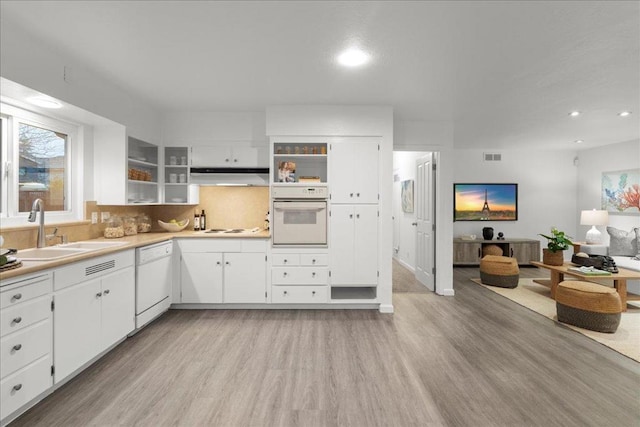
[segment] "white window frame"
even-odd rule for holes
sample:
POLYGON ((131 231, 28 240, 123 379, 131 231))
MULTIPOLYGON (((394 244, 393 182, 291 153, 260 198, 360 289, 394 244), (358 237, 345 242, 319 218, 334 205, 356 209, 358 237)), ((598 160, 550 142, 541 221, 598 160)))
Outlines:
POLYGON ((19 138, 19 127, 20 123, 47 129, 67 135, 65 154, 66 158, 65 197, 68 201, 66 211, 48 211, 45 205, 45 220, 47 224, 54 223, 75 222, 83 219, 83 203, 82 199, 83 191, 82 166, 83 144, 79 126, 57 118, 30 111, 3 103, 0 106, 0 113, 5 121, 6 127, 6 132, 4 136, 9 138, 5 148, 3 170, 3 187, 7 187, 3 194, 3 199, 0 205, 2 209, 0 216, 3 228, 27 225, 28 212, 19 212, 19 148, 17 142, 19 138))

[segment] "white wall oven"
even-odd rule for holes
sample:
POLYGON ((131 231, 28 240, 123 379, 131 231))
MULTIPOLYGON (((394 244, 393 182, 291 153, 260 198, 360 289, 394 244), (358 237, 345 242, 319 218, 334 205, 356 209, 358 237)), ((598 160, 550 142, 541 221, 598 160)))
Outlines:
POLYGON ((272 186, 273 205, 272 218, 272 237, 274 246, 327 246, 327 186, 272 186))

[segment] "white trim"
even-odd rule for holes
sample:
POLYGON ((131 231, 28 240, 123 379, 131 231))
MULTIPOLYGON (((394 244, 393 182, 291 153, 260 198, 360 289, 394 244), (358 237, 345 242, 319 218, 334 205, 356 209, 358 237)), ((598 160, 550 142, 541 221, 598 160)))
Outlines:
POLYGON ((379 308, 379 312, 382 313, 389 314, 393 314, 394 312, 394 308, 392 304, 380 304, 379 308))

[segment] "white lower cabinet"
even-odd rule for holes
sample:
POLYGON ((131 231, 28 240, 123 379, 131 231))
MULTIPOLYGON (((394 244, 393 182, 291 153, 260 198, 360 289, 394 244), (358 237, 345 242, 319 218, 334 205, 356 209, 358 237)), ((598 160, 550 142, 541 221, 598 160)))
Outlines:
POLYGON ((219 239, 186 239, 179 241, 180 255, 181 303, 265 303, 267 299, 266 292, 266 241, 254 239, 231 239, 227 240, 219 239))
POLYGON ((132 251, 125 251, 110 257, 102 257, 65 267, 56 272, 54 300, 54 347, 55 383, 59 383, 95 357, 128 335, 135 327, 135 271, 133 265, 134 256, 132 251), (81 271, 85 274, 79 278, 73 275, 74 271, 81 271))
POLYGON ((329 277, 328 266, 328 253, 321 253, 304 252, 300 253, 273 253, 272 258, 271 278, 272 290, 271 302, 281 304, 319 304, 328 302, 328 283, 329 277))
POLYGON ((331 253, 330 266, 332 287, 339 286, 376 286, 378 278, 378 205, 335 205, 331 205, 330 229, 330 243, 331 253))
POLYGON ((3 425, 10 415, 50 389, 53 385, 51 371, 52 363, 52 341, 53 337, 51 308, 53 284, 51 273, 43 273, 35 275, 11 280, 3 284, 0 294, 0 419, 3 425))

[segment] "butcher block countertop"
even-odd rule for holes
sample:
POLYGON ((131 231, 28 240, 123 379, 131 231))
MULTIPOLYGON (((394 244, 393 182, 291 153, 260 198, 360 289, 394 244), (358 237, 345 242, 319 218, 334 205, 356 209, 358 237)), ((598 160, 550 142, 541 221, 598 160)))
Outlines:
MULTIPOLYGON (((97 242, 102 241, 125 242, 124 244, 109 248, 88 251, 80 254, 68 256, 60 259, 37 261, 22 261, 22 266, 17 268, 5 271, 0 273, 0 286, 4 285, 3 281, 23 275, 62 266, 68 264, 83 260, 105 255, 116 252, 171 240, 175 238, 239 239, 269 239, 271 235, 269 230, 263 230, 255 233, 248 232, 238 233, 207 233, 203 231, 184 231, 172 233, 168 232, 159 232, 141 233, 136 235, 113 239, 108 239, 102 238, 91 240, 97 242)), ((20 257, 20 251, 15 256, 19 261, 20 257)))

